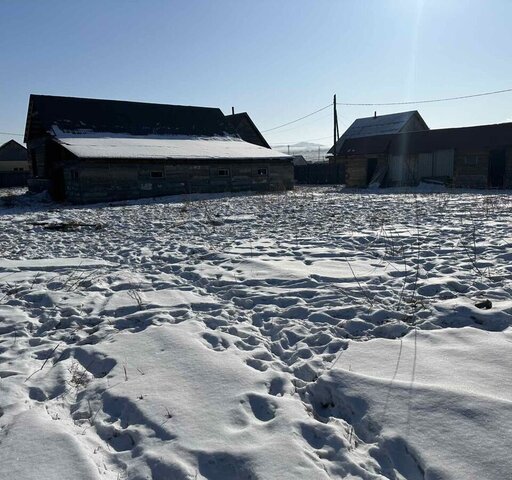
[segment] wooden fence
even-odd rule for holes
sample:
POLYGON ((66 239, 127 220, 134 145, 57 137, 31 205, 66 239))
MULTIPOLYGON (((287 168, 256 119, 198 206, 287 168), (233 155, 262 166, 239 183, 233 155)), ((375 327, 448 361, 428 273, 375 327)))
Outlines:
POLYGON ((0 175, 0 188, 10 187, 25 186, 27 185, 27 180, 29 176, 29 172, 2 172, 0 175))
POLYGON ((326 184, 345 184, 345 172, 344 165, 339 164, 318 163, 314 164, 294 166, 294 177, 297 184, 311 184, 315 185, 326 184))

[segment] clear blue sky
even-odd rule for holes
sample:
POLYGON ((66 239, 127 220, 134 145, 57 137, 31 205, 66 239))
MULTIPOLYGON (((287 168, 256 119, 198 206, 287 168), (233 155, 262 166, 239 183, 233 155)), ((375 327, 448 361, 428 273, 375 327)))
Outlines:
MULTIPOLYGON (((23 132, 29 94, 34 93, 221 107, 226 114, 233 105, 237 111, 248 111, 260 129, 264 130, 299 117, 328 104, 336 92, 339 101, 356 102, 402 101, 462 95, 512 87, 512 0, 506 0, 204 0, 86 0, 0 0, 0 131, 23 132)), ((378 107, 379 114, 418 108, 431 128, 512 121, 512 93, 490 97, 414 107, 378 107)), ((329 145, 332 128, 331 112, 327 110, 301 122, 267 134, 270 143, 291 143, 311 139, 329 145)), ((340 107, 341 130, 359 116, 373 115, 374 107, 340 107)), ((12 137, 0 135, 0 144, 12 137)))

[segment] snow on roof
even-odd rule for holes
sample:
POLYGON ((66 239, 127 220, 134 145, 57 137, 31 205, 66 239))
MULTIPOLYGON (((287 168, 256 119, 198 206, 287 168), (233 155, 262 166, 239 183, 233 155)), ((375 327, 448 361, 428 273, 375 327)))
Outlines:
POLYGON ((126 134, 102 133, 96 132, 92 133, 74 134, 65 133, 54 126, 53 130, 57 141, 66 149, 78 157, 82 158, 137 159, 274 159, 284 158, 291 159, 288 155, 249 143, 235 137, 225 136, 204 137, 163 135, 131 136, 126 134))
POLYGON ((343 135, 342 138, 353 138, 376 135, 399 133, 401 130, 410 119, 412 117, 417 114, 419 115, 417 111, 410 111, 370 117, 360 118, 355 120, 343 135))

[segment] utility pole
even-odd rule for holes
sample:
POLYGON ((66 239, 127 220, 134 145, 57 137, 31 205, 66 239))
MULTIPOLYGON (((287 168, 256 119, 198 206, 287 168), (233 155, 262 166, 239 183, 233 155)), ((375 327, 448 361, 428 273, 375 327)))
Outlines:
POLYGON ((333 103, 333 115, 334 119, 333 128, 333 145, 337 145, 336 144, 339 139, 339 130, 337 112, 336 98, 336 94, 334 94, 333 103))

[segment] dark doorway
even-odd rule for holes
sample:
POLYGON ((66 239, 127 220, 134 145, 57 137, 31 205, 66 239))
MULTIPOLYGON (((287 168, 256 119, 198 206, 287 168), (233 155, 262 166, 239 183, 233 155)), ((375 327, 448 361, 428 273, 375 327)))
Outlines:
POLYGON ((53 199, 57 201, 63 201, 65 198, 65 185, 64 172, 62 168, 55 168, 53 172, 53 176, 50 189, 50 194, 53 199))
POLYGON ((373 178, 377 168, 377 158, 368 158, 367 161, 367 172, 366 183, 368 186, 373 178))
POLYGON ((36 154, 34 151, 30 151, 30 155, 32 168, 32 175, 35 179, 38 175, 38 173, 37 162, 36 154))
POLYGON ((506 153, 504 149, 500 150, 492 150, 489 155, 488 180, 488 186, 491 188, 503 188, 504 182, 506 159, 506 153))

